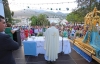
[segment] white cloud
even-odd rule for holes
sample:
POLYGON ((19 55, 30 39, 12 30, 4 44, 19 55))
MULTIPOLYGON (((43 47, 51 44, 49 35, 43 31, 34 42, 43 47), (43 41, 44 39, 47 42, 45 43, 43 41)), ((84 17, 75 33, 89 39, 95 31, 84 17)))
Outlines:
POLYGON ((50 8, 53 8, 53 10, 51 10, 57 12, 56 8, 61 8, 61 12, 71 12, 73 8, 77 7, 77 5, 74 1, 76 0, 34 0, 36 1, 32 0, 8 0, 9 2, 10 9, 14 11, 24 9, 28 8, 27 7, 28 5, 30 9, 40 9, 41 6, 41 9, 46 10, 47 10, 48 7, 50 11, 50 8), (64 2, 66 3, 58 4, 42 4, 45 3, 62 3, 60 2, 64 2), (69 11, 66 10, 66 8, 69 8, 69 11), (35 4, 36 4, 36 5, 35 6, 35 4), (38 6, 38 4, 39 4, 39 5, 38 6), (41 4, 41 5, 40 6, 40 4, 41 4))

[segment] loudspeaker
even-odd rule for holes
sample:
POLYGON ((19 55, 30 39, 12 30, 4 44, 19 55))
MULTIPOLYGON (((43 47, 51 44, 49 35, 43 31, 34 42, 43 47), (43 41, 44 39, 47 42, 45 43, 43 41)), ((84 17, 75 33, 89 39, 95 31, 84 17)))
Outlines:
POLYGON ((16 30, 14 34, 13 35, 13 40, 17 42, 18 42, 19 46, 23 45, 21 43, 21 41, 20 30, 16 30))

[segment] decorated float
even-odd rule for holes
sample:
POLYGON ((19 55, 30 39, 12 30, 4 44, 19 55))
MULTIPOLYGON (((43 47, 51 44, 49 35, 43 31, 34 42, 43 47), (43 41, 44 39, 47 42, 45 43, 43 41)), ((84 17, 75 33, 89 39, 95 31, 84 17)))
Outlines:
POLYGON ((87 14, 84 18, 84 29, 86 32, 85 36, 82 38, 77 38, 73 40, 73 45, 74 43, 73 49, 84 58, 89 62, 93 61, 91 60, 93 59, 97 61, 99 64, 100 62, 100 11, 98 11, 96 7, 95 7, 93 11, 88 13, 87 14))

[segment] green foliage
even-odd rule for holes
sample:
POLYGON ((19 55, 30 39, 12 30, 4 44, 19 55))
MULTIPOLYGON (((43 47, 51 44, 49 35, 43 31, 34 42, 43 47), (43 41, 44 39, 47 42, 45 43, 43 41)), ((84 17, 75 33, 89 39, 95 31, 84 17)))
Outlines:
POLYGON ((78 12, 73 12, 69 14, 68 14, 66 18, 67 21, 68 19, 68 21, 73 23, 78 22, 82 22, 83 20, 83 16, 81 16, 81 14, 76 13, 78 12))
MULTIPOLYGON (((82 23, 84 21, 84 18, 86 14, 90 12, 94 9, 95 6, 97 6, 97 7, 100 6, 100 5, 98 5, 98 2, 96 0, 76 0, 78 4, 78 9, 77 9, 72 12, 71 13, 67 15, 66 19, 68 20, 69 22, 73 22, 74 23, 76 22, 76 23, 82 23)), ((100 8, 100 7, 99 8, 100 8)))
POLYGON ((32 21, 31 24, 33 26, 37 25, 40 26, 45 26, 50 25, 50 22, 48 20, 46 15, 42 14, 41 14, 37 16, 33 16, 29 19, 32 21))
POLYGON ((75 35, 79 37, 81 35, 79 33, 75 33, 77 34, 75 35))
POLYGON ((14 12, 12 10, 12 14, 11 12, 12 18, 14 16, 14 12))
POLYGON ((38 21, 38 20, 37 16, 33 16, 29 19, 32 21, 31 24, 33 26, 37 25, 38 21))
POLYGON ((88 12, 92 11, 94 8, 94 7, 98 7, 99 6, 99 2, 96 1, 98 0, 76 0, 78 4, 78 7, 84 8, 82 7, 86 8, 84 10, 88 12))
POLYGON ((4 1, 3 6, 4 4, 4 10, 5 18, 9 19, 7 21, 11 23, 12 23, 12 21, 11 12, 9 7, 8 0, 2 0, 4 1))

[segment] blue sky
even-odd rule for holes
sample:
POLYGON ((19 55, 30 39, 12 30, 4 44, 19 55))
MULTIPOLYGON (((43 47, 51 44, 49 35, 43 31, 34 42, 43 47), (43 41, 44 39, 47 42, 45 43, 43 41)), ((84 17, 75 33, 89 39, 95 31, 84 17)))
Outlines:
POLYGON ((41 10, 45 10, 50 11, 51 7, 53 10, 52 11, 56 12, 60 11, 55 9, 61 8, 60 12, 67 13, 73 11, 71 10, 77 7, 77 2, 76 4, 75 0, 8 0, 9 2, 10 9, 13 11, 15 11, 23 9, 27 9, 28 5, 29 7, 29 9, 34 9, 41 10), (69 9, 67 12, 66 8, 70 8, 69 9), (43 4, 44 3, 46 4, 43 4), (49 3, 49 4, 48 5, 48 3, 49 3), (53 4, 50 4, 51 3, 53 4), (57 4, 58 3, 60 4, 57 4))

